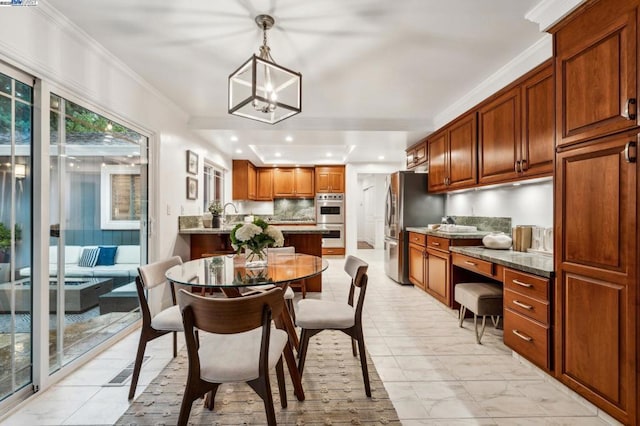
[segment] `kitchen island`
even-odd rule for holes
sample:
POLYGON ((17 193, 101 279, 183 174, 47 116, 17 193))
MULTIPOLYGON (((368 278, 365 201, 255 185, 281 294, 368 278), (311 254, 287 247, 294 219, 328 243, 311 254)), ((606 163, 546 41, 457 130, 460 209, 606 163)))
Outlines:
MULTIPOLYGON (((189 238, 190 254, 190 258, 193 259, 222 254, 229 254, 234 253, 230 239, 230 234, 233 227, 229 225, 221 228, 203 228, 201 227, 180 229, 179 234, 185 238, 189 238)), ((284 225, 276 225, 283 233, 285 240, 284 246, 294 246, 297 252, 322 257, 322 234, 327 231, 316 225, 284 225)), ((321 292, 322 288, 322 276, 321 275, 308 279, 306 282, 307 291, 321 292)))

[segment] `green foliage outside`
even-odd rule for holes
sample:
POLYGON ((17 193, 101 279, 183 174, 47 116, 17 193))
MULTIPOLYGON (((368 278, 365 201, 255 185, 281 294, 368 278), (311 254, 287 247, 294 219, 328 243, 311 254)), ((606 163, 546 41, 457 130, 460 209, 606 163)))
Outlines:
MULTIPOLYGON (((10 230, 4 223, 0 223, 0 250, 5 251, 9 250, 11 245, 11 234, 10 230)), ((21 229, 17 223, 15 226, 15 240, 17 241, 21 240, 21 229)))

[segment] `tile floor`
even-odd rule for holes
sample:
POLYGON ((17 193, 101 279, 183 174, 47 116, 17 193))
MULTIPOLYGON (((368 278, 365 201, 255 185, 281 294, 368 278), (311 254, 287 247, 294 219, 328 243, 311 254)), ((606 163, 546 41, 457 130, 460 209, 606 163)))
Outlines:
MULTIPOLYGON (((369 262, 369 285, 365 305, 365 335, 368 350, 404 425, 597 425, 616 424, 610 418, 590 404, 512 353, 503 345, 501 331, 488 328, 481 345, 477 345, 468 321, 464 329, 458 328, 456 314, 421 291, 410 286, 399 286, 385 276, 381 250, 361 250, 356 254, 369 262)), ((0 423, 4 425, 109 425, 114 423, 128 407, 127 397, 128 387, 102 387, 117 373, 133 360, 137 345, 138 333, 134 332, 50 389, 33 398, 17 412, 0 423)), ((146 349, 151 358, 143 367, 138 387, 138 395, 171 358, 170 340, 166 337, 152 342, 146 349)), ((329 259, 330 265, 323 278, 324 292, 310 296, 346 300, 348 283, 342 270, 343 259, 329 259)))

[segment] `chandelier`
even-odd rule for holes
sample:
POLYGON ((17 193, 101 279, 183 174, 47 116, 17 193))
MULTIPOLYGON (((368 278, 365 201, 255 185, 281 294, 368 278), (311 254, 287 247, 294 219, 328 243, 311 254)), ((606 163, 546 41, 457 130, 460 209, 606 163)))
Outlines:
POLYGON ((301 112, 301 74, 278 65, 274 61, 270 53, 270 49, 267 43, 267 30, 273 27, 275 22, 274 18, 268 15, 258 15, 255 19, 256 24, 263 30, 263 43, 259 50, 259 55, 253 55, 233 73, 229 77, 228 89, 229 97, 229 113, 235 115, 267 123, 274 124, 301 112))

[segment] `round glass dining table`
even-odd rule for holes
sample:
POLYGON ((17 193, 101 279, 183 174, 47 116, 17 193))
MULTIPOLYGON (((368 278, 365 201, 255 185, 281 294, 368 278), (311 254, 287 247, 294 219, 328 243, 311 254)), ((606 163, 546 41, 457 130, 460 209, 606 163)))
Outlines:
POLYGON ((282 286, 287 283, 301 280, 315 276, 327 269, 329 263, 320 257, 299 253, 270 253, 267 258, 267 265, 259 268, 245 268, 245 255, 222 255, 188 261, 167 270, 166 277, 171 282, 182 285, 226 289, 274 284, 282 286))
MULTIPOLYGON (((245 266, 245 255, 222 255, 188 261, 182 264, 171 267, 165 274, 167 279, 174 284, 204 288, 218 288, 228 297, 242 297, 242 287, 258 287, 264 285, 274 285, 286 288, 288 283, 305 279, 318 275, 328 268, 328 262, 320 257, 299 253, 268 253, 267 266, 256 268, 249 268, 245 266)), ((285 346, 284 355, 294 388, 297 399, 301 401, 305 399, 300 376, 293 351, 293 347, 297 348, 299 343, 295 327, 288 312, 283 312, 279 318, 274 318, 277 324, 286 330, 289 336, 289 344, 285 346)))

